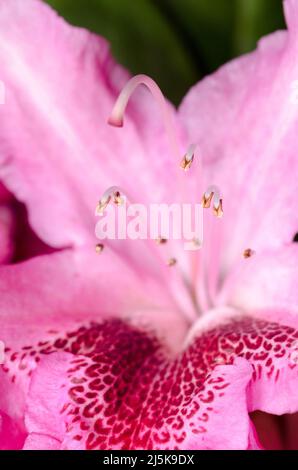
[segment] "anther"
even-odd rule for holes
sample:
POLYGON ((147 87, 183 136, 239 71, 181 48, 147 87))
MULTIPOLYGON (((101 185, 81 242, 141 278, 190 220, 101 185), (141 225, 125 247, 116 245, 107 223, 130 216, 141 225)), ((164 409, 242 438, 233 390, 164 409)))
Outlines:
POLYGON ((221 218, 223 215, 223 210, 222 199, 220 199, 218 204, 217 206, 214 202, 213 208, 213 212, 216 217, 221 218))
POLYGON ((95 250, 97 254, 98 254, 102 252, 104 248, 104 245, 100 243, 98 243, 97 245, 96 243, 95 250))
POLYGON ((197 240, 196 238, 192 240, 193 246, 197 248, 202 246, 202 242, 198 239, 197 240))
POLYGON ((185 155, 182 160, 180 165, 183 170, 186 171, 190 169, 188 168, 190 168, 193 161, 193 156, 191 160, 188 160, 185 155))
POLYGON ((102 198, 98 203, 95 210, 96 215, 100 215, 103 214, 104 211, 109 203, 111 199, 110 195, 109 197, 105 198, 102 198))
POLYGON ((170 267, 171 267, 175 265, 176 265, 177 261, 175 258, 171 258, 167 261, 167 265, 170 267))
POLYGON ((184 171, 188 171, 192 164, 194 159, 195 145, 192 144, 189 148, 187 152, 183 158, 180 165, 181 167, 184 171))
POLYGON ((214 194, 212 191, 208 196, 205 192, 202 198, 202 203, 201 201, 203 208, 210 208, 211 202, 214 194))
POLYGON ((246 259, 252 257, 255 253, 256 252, 249 248, 247 249, 245 249, 243 253, 243 257, 246 259))
POLYGON ((223 202, 220 193, 219 189, 215 186, 210 186, 204 194, 202 198, 201 205, 202 203, 203 208, 210 208, 212 200, 213 200, 213 213, 216 217, 221 218, 223 215, 223 202))
POLYGON ((115 191, 113 194, 113 200, 116 205, 122 205, 123 203, 124 202, 122 196, 121 198, 121 193, 119 191, 115 191))
POLYGON ((104 211, 112 199, 113 199, 113 201, 116 205, 120 205, 124 203, 124 200, 119 188, 115 186, 108 188, 104 193, 97 205, 95 210, 95 214, 98 215, 102 215, 104 211))
POLYGON ((160 237, 156 239, 156 243, 159 245, 167 243, 167 239, 165 238, 160 237))

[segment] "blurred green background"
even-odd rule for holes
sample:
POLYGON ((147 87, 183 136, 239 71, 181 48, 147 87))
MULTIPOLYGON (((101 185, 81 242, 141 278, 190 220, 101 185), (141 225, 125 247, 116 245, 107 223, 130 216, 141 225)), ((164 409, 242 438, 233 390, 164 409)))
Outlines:
POLYGON ((258 39, 269 32, 285 27, 282 10, 282 0, 45 0, 72 24, 83 26, 104 36, 110 41, 115 57, 133 73, 145 72, 157 80, 163 91, 176 105, 191 85, 231 58, 255 48, 258 39))

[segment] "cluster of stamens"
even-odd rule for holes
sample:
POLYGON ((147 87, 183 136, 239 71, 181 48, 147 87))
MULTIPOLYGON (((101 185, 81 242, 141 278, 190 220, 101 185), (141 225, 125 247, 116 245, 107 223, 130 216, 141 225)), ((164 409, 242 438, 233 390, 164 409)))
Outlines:
MULTIPOLYGON (((180 151, 176 133, 175 134, 171 113, 162 93, 156 83, 150 78, 144 75, 137 75, 128 81, 122 90, 117 99, 111 114, 108 120, 108 124, 115 127, 122 127, 124 113, 130 97, 136 88, 141 84, 146 86, 152 94, 160 106, 169 140, 173 153, 179 158, 180 151)), ((203 209, 208 209, 212 206, 212 212, 218 218, 223 217, 223 203, 219 189, 215 186, 210 186, 204 194, 201 202, 203 209)), ((110 202, 120 206, 124 202, 122 194, 118 187, 113 187, 106 190, 96 207, 96 215, 102 215, 110 202)), ((180 163, 181 170, 187 171, 192 167, 195 155, 195 145, 191 144, 180 163)), ((176 258, 170 258, 167 263, 170 267, 176 264, 176 258)), ((161 237, 155 241, 160 245, 165 244, 167 240, 161 237)), ((103 245, 99 243, 96 247, 96 252, 99 253, 103 250, 103 245)), ((196 239, 193 244, 200 248, 201 245, 196 239)), ((249 257, 249 254, 244 254, 243 257, 249 257)))

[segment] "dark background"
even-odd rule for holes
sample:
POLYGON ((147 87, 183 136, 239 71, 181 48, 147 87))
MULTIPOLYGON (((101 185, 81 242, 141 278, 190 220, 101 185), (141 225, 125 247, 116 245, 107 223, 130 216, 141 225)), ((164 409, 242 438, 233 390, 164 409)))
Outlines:
POLYGON ((45 0, 51 5, 70 23, 85 27, 104 36, 110 41, 115 57, 133 73, 147 73, 157 81, 166 95, 175 103, 179 102, 189 87, 203 76, 213 71, 220 65, 234 57, 254 49, 259 38, 272 31, 285 27, 282 10, 282 0, 45 0))

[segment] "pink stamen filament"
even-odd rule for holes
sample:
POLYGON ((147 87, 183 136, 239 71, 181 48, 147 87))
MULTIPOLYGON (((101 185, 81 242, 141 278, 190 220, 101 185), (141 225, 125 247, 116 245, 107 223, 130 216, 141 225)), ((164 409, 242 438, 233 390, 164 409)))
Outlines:
MULTIPOLYGON (((171 148, 172 151, 178 160, 181 158, 180 148, 169 105, 166 101, 160 89, 154 80, 142 73, 131 78, 126 84, 120 93, 113 108, 112 112, 108 120, 109 124, 116 127, 123 127, 123 119, 126 107, 131 96, 138 86, 145 85, 152 94, 160 108, 171 148)), ((189 159, 193 158, 193 155, 195 146, 191 145, 187 152, 189 159)))
POLYGON ((188 149, 186 153, 185 157, 188 162, 193 160, 195 152, 196 146, 195 144, 191 144, 188 149))

